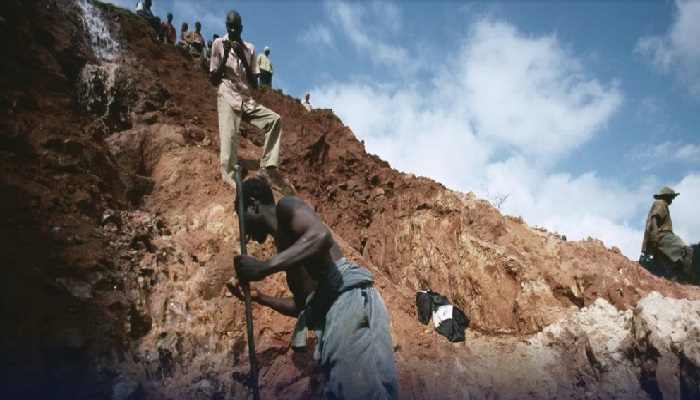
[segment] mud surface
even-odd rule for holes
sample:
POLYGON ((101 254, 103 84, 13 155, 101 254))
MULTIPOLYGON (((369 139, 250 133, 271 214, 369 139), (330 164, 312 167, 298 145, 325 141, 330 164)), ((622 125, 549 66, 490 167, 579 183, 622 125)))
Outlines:
MULTIPOLYGON (((224 283, 233 276, 232 258, 238 251, 238 225, 233 209, 233 191, 219 175, 216 93, 203 69, 176 48, 154 41, 147 25, 125 10, 87 2, 119 46, 106 56, 96 49, 82 17, 86 3, 44 0, 0 2, 2 61, 0 68, 0 260, 5 275, 2 281, 1 398, 114 398, 118 399, 245 398, 249 396, 244 306, 227 294, 224 283)), ((430 179, 399 173, 379 157, 367 153, 352 131, 330 110, 305 111, 299 100, 272 89, 256 91, 255 98, 284 118, 280 169, 289 185, 275 195, 296 194, 314 207, 330 227, 346 256, 371 270, 390 313, 401 398, 656 398, 667 389, 650 377, 663 357, 633 333, 640 301, 654 291, 661 301, 700 299, 699 288, 659 279, 596 239, 568 243, 557 234, 527 226, 520 218, 503 216, 485 200, 449 190, 430 179), (416 318, 415 291, 430 288, 445 295, 472 319, 465 343, 451 343, 416 318), (608 342, 617 337, 618 350, 599 352, 596 343, 608 342)), ((255 305, 253 309, 262 398, 322 398, 323 378, 311 354, 294 354, 288 347, 294 320, 255 305)), ((264 138, 262 131, 243 123, 239 154, 244 169, 256 169, 264 138)), ((690 399, 697 387, 698 361, 687 357, 676 373, 677 396, 690 399)), ((281 275, 259 285, 268 294, 288 295, 281 275)), ((248 253, 263 258, 273 255, 272 244, 250 244, 248 253)), ((689 343, 700 336, 690 324, 689 343)))

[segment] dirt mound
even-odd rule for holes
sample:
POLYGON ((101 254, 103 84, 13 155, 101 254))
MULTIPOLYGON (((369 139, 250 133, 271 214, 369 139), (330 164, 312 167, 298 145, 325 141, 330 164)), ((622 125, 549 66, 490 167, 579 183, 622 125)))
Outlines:
MULTIPOLYGON (((0 188, 0 261, 9 275, 2 282, 2 398, 246 398, 248 365, 243 307, 227 294, 223 283, 233 276, 232 259, 238 248, 238 229, 233 207, 233 191, 219 178, 216 92, 203 69, 176 48, 155 41, 146 23, 124 10, 88 1, 45 0, 0 2, 2 52, 14 55, 0 64, 0 188), (97 19, 109 37, 95 36, 87 17, 97 19)), ((596 392, 602 397, 654 397, 661 393, 696 393, 698 366, 691 345, 700 333, 689 321, 687 348, 643 341, 641 326, 653 330, 639 304, 652 293, 657 305, 672 299, 700 300, 700 289, 659 279, 596 239, 568 243, 556 234, 528 227, 521 219, 502 215, 485 200, 449 190, 430 179, 399 173, 378 157, 368 154, 349 128, 329 110, 306 111, 298 100, 278 91, 261 89, 254 94, 258 101, 283 116, 283 131, 280 169, 301 198, 314 207, 330 227, 347 256, 372 270, 389 309, 402 398, 499 398, 584 397, 596 392), (429 288, 443 293, 472 319, 466 342, 453 344, 416 320, 415 291, 429 288), (653 371, 683 358, 683 367, 658 382, 651 379, 653 371), (612 338, 617 348, 600 347, 612 338)), ((288 345, 294 321, 257 306, 253 309, 262 398, 321 398, 322 377, 311 354, 293 354, 288 345)), ((260 131, 244 123, 238 154, 245 169, 255 169, 264 138, 260 131)), ((285 295, 283 278, 275 277, 260 285, 267 293, 285 295)), ((272 245, 250 244, 249 253, 263 258, 273 254, 272 245)))

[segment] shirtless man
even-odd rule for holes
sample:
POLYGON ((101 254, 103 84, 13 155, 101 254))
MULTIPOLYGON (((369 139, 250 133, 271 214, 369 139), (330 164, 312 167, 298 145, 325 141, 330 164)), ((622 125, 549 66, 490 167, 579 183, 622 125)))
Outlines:
MULTIPOLYGON (((398 385, 387 309, 379 293, 374 289, 372 274, 367 270, 345 259, 327 227, 313 209, 296 196, 284 196, 276 204, 270 186, 262 179, 252 178, 245 181, 238 193, 243 195, 243 215, 247 235, 259 243, 264 243, 268 236, 272 236, 278 251, 277 255, 264 261, 245 255, 235 256, 234 263, 239 281, 259 281, 277 272, 285 272, 288 286, 294 297, 283 298, 267 295, 251 287, 251 300, 288 316, 299 317, 292 340, 292 348, 305 348, 306 328, 316 330, 318 337, 318 357, 325 374, 325 392, 328 399, 398 399, 398 385)), ((228 287, 240 300, 243 296, 238 283, 233 283, 228 287)))

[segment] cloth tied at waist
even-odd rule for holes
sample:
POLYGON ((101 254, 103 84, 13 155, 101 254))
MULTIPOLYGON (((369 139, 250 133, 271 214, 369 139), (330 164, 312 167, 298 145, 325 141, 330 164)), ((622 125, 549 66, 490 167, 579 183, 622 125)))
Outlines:
POLYGON ((306 346, 308 329, 313 329, 320 341, 323 334, 323 327, 325 323, 325 314, 339 295, 344 292, 352 289, 370 286, 373 284, 373 276, 371 272, 349 261, 344 257, 335 262, 337 269, 331 268, 319 283, 319 287, 306 298, 306 308, 301 312, 295 325, 291 340, 291 346, 293 350, 302 352, 306 350, 306 346))

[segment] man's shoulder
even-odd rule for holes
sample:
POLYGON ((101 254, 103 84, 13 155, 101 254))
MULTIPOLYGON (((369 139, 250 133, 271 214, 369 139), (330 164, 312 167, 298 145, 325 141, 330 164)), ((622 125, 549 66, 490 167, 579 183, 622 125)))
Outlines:
POLYGON ((254 50, 255 48, 253 44, 249 42, 243 41, 244 45, 248 48, 251 53, 254 53, 254 50))
POLYGON ((659 213, 663 213, 667 212, 668 208, 667 204, 664 200, 660 199, 656 199, 658 200, 655 200, 653 204, 652 203, 651 211, 653 215, 658 215, 659 213))
POLYGON ((290 217, 296 212, 300 210, 305 209, 310 210, 315 212, 312 207, 307 204, 304 200, 296 196, 292 195, 285 195, 278 200, 277 205, 277 212, 278 216, 283 216, 290 217))
POLYGON ((281 206, 283 207, 294 206, 301 204, 307 205, 306 204, 301 198, 291 195, 285 195, 278 200, 278 207, 281 206))

